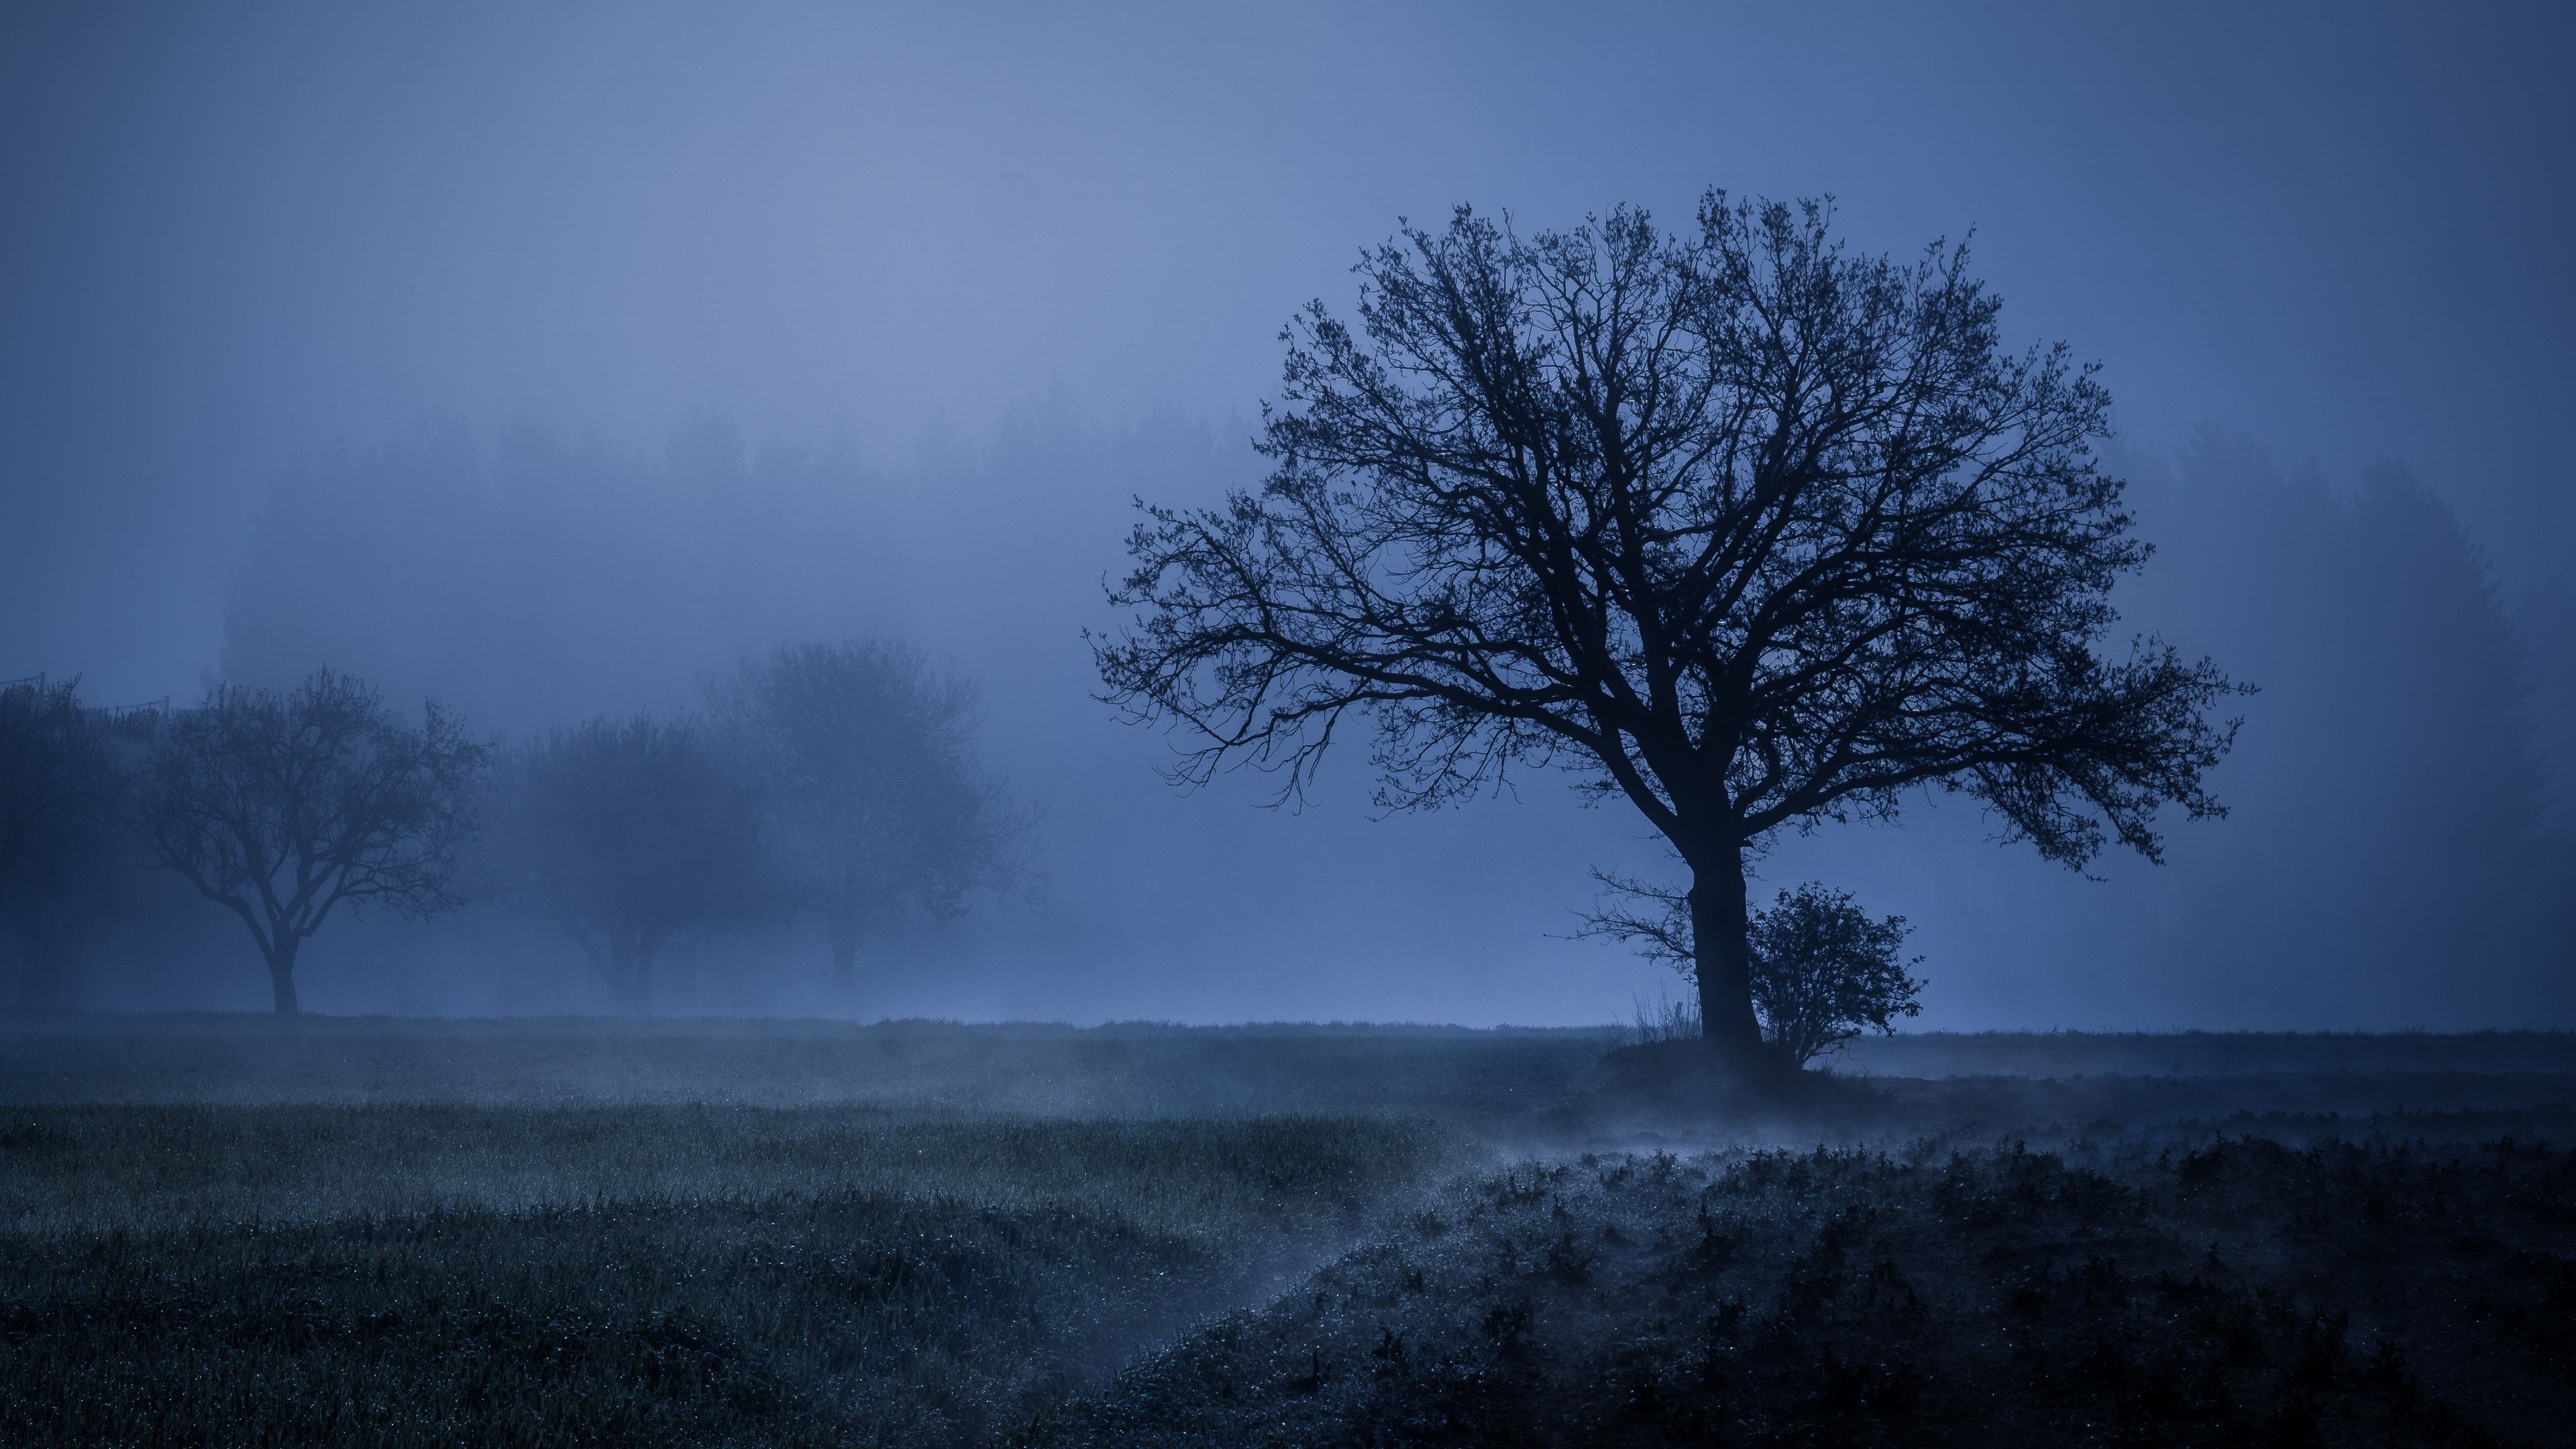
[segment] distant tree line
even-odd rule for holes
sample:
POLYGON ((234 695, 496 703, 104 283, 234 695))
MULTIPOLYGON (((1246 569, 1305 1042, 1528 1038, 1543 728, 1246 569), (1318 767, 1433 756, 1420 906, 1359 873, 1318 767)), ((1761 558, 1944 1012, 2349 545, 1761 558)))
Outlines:
MULTIPOLYGON (((2184 659, 2213 656, 2263 689, 2222 708, 2247 722, 2207 785, 2231 807, 2225 828, 2188 831, 2162 871, 2096 863, 2108 886, 2031 887, 1967 849, 1991 828, 1957 805, 1911 814, 1905 871, 1924 928, 1984 930, 1999 951, 2070 949, 2101 975, 2201 974, 2209 1008, 2305 1015, 2295 996, 2335 980, 2476 977, 2488 1001, 2567 977, 2576 904, 2576 573, 2505 588, 2438 491, 2391 465, 2341 479, 2277 467, 2246 441, 2211 433, 2167 454, 2109 452, 2100 462, 2156 558, 2104 596, 2120 615, 2102 640, 2111 658, 2133 633, 2161 633, 2184 659), (2008 879, 2010 904, 1978 914, 2008 879)), ((662 455, 624 454, 543 426, 424 431, 315 462, 275 487, 227 596, 222 675, 242 684, 292 688, 317 660, 345 661, 398 697, 434 694, 479 724, 535 740, 557 721, 691 699, 671 687, 817 618, 931 618, 947 639, 972 639, 1015 713, 1073 700, 1085 685, 1026 620, 1096 609, 1097 558, 1065 547, 1113 496, 1187 498, 1242 462, 1179 422, 1120 432, 1047 413, 881 477, 831 449, 751 448, 717 419, 692 423, 662 455)), ((190 920, 203 903, 177 876, 146 864, 82 877, 117 881, 126 953, 152 920, 190 920)), ((0 910, 7 943, 32 933, 77 955, 87 928, 50 888, 27 888, 0 910)), ((1757 967, 1752 920, 1776 886, 1819 870, 1746 887, 1744 965, 1757 967)), ((699 932, 676 932, 665 945, 675 991, 699 932)), ((545 930, 536 911, 513 923, 469 915, 473 933, 545 930)), ((659 713, 704 728, 719 709, 659 713)), ((1103 787, 1091 809, 1130 808, 1103 787)), ((1137 850, 1191 848, 1129 837, 1137 850)))
POLYGON ((1015 890, 1032 877, 1036 814, 976 762, 977 691, 901 644, 871 639, 784 647, 709 688, 706 708, 684 717, 599 718, 508 747, 478 739, 434 700, 406 719, 365 682, 323 667, 289 690, 217 684, 194 706, 103 710, 82 703, 76 681, 21 680, 0 687, 0 907, 21 947, 15 1005, 40 1012, 77 1006, 83 968, 158 876, 229 913, 257 949, 279 1015, 299 1013, 296 965, 304 944, 339 915, 373 908, 420 919, 474 903, 523 910, 557 922, 595 965, 619 1010, 649 1010, 656 962, 674 941, 811 914, 826 924, 834 987, 854 990, 861 934, 906 915, 955 916, 977 892, 1015 890))
POLYGON ((2123 604, 2197 647, 2223 648, 2264 690, 2246 703, 2239 753, 2219 776, 2233 808, 2229 826, 2196 839, 2190 875, 2156 892, 2162 949, 2175 956, 2253 965, 2284 960, 2408 963, 2426 971, 2504 967, 2537 986, 2576 959, 2576 612, 2566 577, 2547 578, 2509 598, 2459 516, 2409 469, 2382 461, 2343 489, 2314 472, 2285 472, 2243 439, 2208 432, 2168 459, 2136 459, 2135 507, 2160 556, 2123 604))

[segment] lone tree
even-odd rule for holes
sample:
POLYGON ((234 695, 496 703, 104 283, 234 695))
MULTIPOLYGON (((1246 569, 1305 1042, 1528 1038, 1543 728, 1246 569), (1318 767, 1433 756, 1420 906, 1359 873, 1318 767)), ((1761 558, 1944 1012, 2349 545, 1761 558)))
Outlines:
POLYGON ((2107 395, 2061 346, 2012 354, 1997 337, 1998 301, 1968 274, 1966 249, 1936 244, 1912 265, 1848 254, 1820 204, 1736 203, 1710 192, 1690 233, 1664 235, 1637 209, 1529 241, 1462 207, 1440 235, 1413 228, 1364 257, 1357 333, 1313 303, 1290 323, 1282 405, 1264 412, 1268 482, 1212 511, 1150 507, 1128 542, 1135 569, 1110 595, 1132 622, 1094 646, 1108 701, 1191 735, 1173 776, 1195 785, 1236 759, 1284 771, 1283 801, 1308 787, 1321 755, 1354 715, 1373 725, 1381 807, 1421 809, 1500 786, 1515 764, 1568 765, 1591 793, 1628 799, 1686 862, 1704 1035, 1748 1064, 1759 1059, 1747 944, 1746 860, 1781 828, 1892 814, 1919 787, 1970 792, 2049 858, 2080 865, 2112 838, 2156 859, 2158 809, 2219 812, 2200 782, 2234 734, 2206 713, 2233 685, 2153 639, 2106 659, 2110 585, 2147 556, 2090 446, 2107 432, 2107 395))
POLYGON ((648 1010, 654 959, 675 935, 755 918, 769 905, 759 848, 758 791, 746 772, 709 732, 691 724, 639 718, 622 722, 601 719, 550 735, 516 754, 496 781, 491 857, 497 893, 518 897, 550 915, 580 942, 604 975, 619 1010, 640 1015, 648 1010))
POLYGON ((776 823, 774 861, 791 902, 822 917, 830 944, 834 988, 855 990, 857 942, 864 927, 908 911, 944 918, 960 913, 972 891, 1014 886, 1029 875, 1035 816, 976 763, 977 692, 971 680, 941 675, 913 648, 881 639, 787 645, 766 658, 744 663, 714 701, 763 778, 766 814, 776 823))
POLYGON ((425 702, 421 727, 412 729, 388 713, 375 689, 325 667, 289 693, 218 685, 198 708, 173 716, 148 762, 145 826, 162 862, 244 922, 268 964, 278 1015, 299 1012, 293 969, 301 946, 341 903, 382 905, 407 915, 426 916, 461 903, 455 887, 458 851, 474 832, 476 783, 488 752, 434 701, 425 702))

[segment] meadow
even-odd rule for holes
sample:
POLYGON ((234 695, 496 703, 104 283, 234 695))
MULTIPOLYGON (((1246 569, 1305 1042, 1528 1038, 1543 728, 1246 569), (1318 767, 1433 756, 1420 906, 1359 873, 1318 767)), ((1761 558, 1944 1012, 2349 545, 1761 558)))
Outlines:
POLYGON ((2455 1037, 1901 1037, 1869 1045, 1789 1099, 1753 1103, 1676 1077, 1611 1033, 1372 1028, 957 1027, 932 1023, 259 1021, 208 1017, 79 1020, 0 1031, 0 1419, 12 1444, 415 1444, 2540 1444, 2561 1442, 2576 1396, 2576 1040, 2562 1034, 2455 1037))

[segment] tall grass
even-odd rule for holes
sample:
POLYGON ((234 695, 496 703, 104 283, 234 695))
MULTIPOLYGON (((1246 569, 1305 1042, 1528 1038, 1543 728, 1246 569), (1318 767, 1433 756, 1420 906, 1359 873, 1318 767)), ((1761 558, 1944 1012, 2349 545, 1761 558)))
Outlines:
POLYGON ((1695 993, 1675 1001, 1666 989, 1660 986, 1652 1003, 1642 996, 1633 998, 1632 1024, 1625 1035, 1629 1045, 1647 1045, 1673 1041, 1698 1040, 1703 1032, 1698 1000, 1695 993))

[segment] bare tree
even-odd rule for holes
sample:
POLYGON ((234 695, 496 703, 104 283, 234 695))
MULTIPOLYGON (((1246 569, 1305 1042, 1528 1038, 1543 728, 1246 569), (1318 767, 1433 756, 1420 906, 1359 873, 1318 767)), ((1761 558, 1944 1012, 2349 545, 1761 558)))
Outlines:
POLYGON ((649 1011, 654 960, 673 936, 753 919, 769 908, 759 843, 758 790, 750 776, 711 733, 693 724, 638 718, 621 722, 602 719, 549 735, 512 757, 495 779, 490 857, 497 893, 519 898, 550 914, 590 951, 622 1012, 649 1011))
POLYGON ((857 942, 864 928, 911 910, 938 918, 957 915, 977 889, 1008 889, 1027 880, 1032 870, 1035 812, 980 769, 975 756, 979 696, 972 680, 940 674, 918 650, 885 639, 787 645, 764 659, 746 662, 716 694, 716 704, 764 775, 766 810, 778 827, 776 857, 792 901, 825 921, 836 990, 855 990, 857 942))
POLYGON ((150 757, 145 815, 148 832, 162 862, 243 921, 268 965, 278 1015, 299 1012, 294 972, 298 951, 340 904, 377 904, 417 918, 460 904, 455 885, 458 852, 475 830, 476 782, 488 752, 434 701, 424 702, 422 725, 412 729, 391 715, 373 687, 325 668, 288 693, 218 685, 197 708, 173 715, 150 757))
POLYGON ((1313 303, 1290 324, 1282 406, 1264 414, 1268 483, 1211 511, 1151 507, 1128 543, 1136 567, 1111 597, 1132 622, 1094 647, 1109 701, 1190 735, 1174 778, 1195 785, 1235 760, 1284 770, 1283 800, 1299 793, 1346 722, 1373 724, 1381 805, 1414 810, 1499 788, 1519 763, 1570 766, 1594 796, 1626 798, 1686 862, 1705 1036, 1747 1061, 1760 1060, 1748 958, 1745 865, 1779 829, 1894 813, 1915 790, 1968 791, 2051 859, 2081 864, 2112 838, 2155 859, 2157 811, 2219 812, 2201 781, 2233 737, 2205 714, 2233 685, 2152 640, 2117 661, 2096 651, 2114 621, 2109 586, 2147 556, 2090 448, 2107 431, 2107 395, 2059 346, 2014 355, 1998 339, 1998 301, 1969 276, 1965 249, 1936 245, 1910 266, 1847 254, 1821 205, 1734 204, 1711 192, 1688 233, 1666 236, 1637 210, 1528 241, 1462 207, 1441 235, 1414 228, 1364 257, 1357 333, 1313 303))

